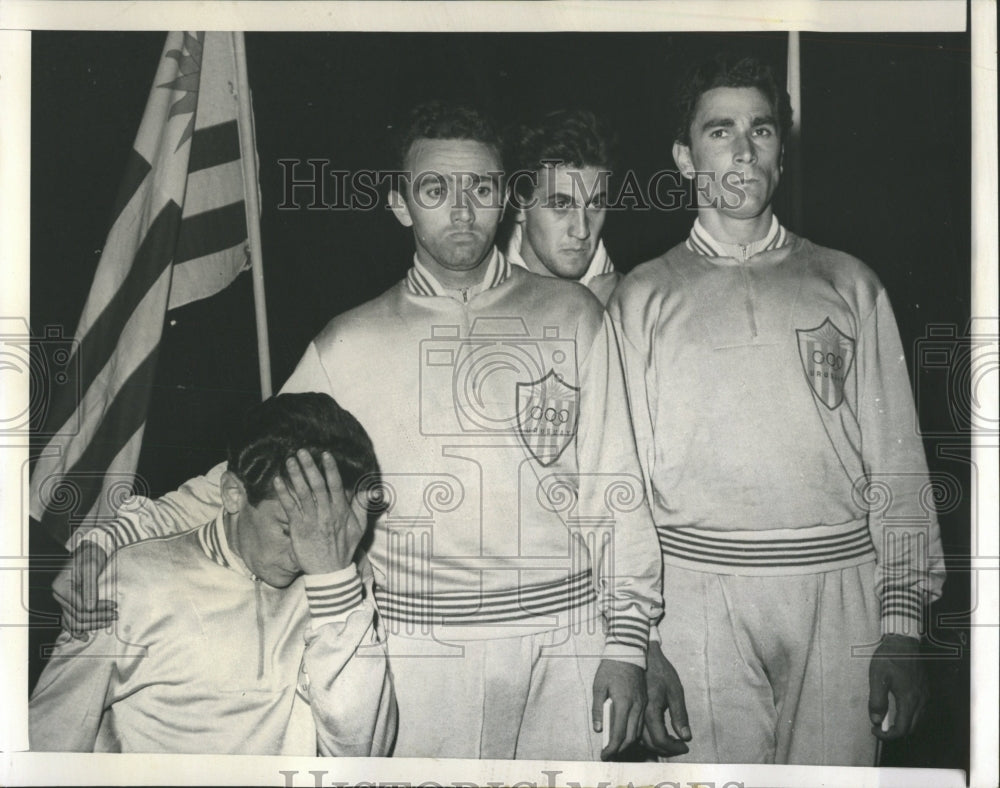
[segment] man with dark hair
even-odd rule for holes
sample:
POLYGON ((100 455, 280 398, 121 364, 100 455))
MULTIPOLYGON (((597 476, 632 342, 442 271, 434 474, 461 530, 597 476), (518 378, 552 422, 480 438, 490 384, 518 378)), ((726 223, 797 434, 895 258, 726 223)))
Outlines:
POLYGON ((360 480, 378 472, 371 441, 356 420, 325 394, 284 394, 252 407, 231 440, 227 468, 221 478, 222 505, 214 519, 187 533, 130 544, 114 554, 104 573, 117 607, 117 625, 82 642, 64 632, 33 693, 29 706, 29 737, 32 750, 369 756, 389 754, 395 730, 395 708, 382 639, 376 633, 370 587, 366 593, 351 558, 364 532, 364 495, 346 498, 360 480))
POLYGON ((759 91, 774 114, 773 118, 780 140, 787 140, 792 127, 792 109, 789 94, 779 86, 772 69, 769 65, 753 57, 742 57, 720 52, 708 60, 695 66, 676 83, 674 107, 676 119, 675 140, 686 146, 690 146, 692 141, 692 129, 702 95, 712 89, 721 87, 738 88, 753 88, 759 91))
POLYGON ((512 129, 506 141, 506 158, 511 177, 511 199, 517 213, 506 249, 509 261, 535 273, 581 282, 604 304, 620 279, 609 257, 601 238, 607 207, 607 182, 612 170, 612 141, 610 133, 592 112, 584 110, 559 110, 512 129))
POLYGON ((459 139, 476 140, 492 150, 499 160, 502 154, 502 140, 499 132, 489 117, 474 106, 440 100, 431 100, 417 104, 413 107, 405 123, 393 139, 395 165, 401 173, 412 172, 408 169, 411 159, 411 148, 418 140, 437 139, 459 139))
POLYGON ((684 682, 693 735, 690 761, 873 765, 877 740, 908 734, 926 699, 918 648, 926 608, 940 593, 944 573, 938 525, 928 493, 928 472, 915 421, 905 359, 886 291, 870 268, 847 254, 817 246, 783 228, 771 211, 790 119, 787 98, 766 66, 755 60, 719 57, 697 68, 678 94, 682 124, 672 150, 682 176, 698 183, 698 215, 688 240, 626 276, 608 305, 623 351, 634 427, 663 557, 665 610, 662 639, 684 682), (894 721, 888 716, 890 694, 896 706, 894 721))
MULTIPOLYGON (((649 627, 660 614, 660 564, 629 424, 622 368, 613 336, 599 304, 585 289, 511 266, 493 243, 505 203, 496 135, 485 118, 470 108, 436 104, 417 107, 404 131, 406 181, 389 195, 395 217, 413 231, 416 253, 406 277, 382 295, 332 320, 310 345, 283 390, 329 392, 367 424, 382 469, 384 507, 368 552, 376 577, 375 596, 388 631, 388 651, 400 711, 396 756, 591 760, 611 757, 638 737, 646 700, 644 674, 649 627), (608 744, 600 746, 604 701, 611 700, 608 744)), ((217 470, 152 503, 147 501, 120 513, 116 526, 92 528, 91 542, 114 532, 115 544, 130 532, 147 535, 179 530, 217 496, 217 470)), ((683 703, 676 676, 665 660, 658 667, 670 674, 673 719, 683 719, 683 703)))

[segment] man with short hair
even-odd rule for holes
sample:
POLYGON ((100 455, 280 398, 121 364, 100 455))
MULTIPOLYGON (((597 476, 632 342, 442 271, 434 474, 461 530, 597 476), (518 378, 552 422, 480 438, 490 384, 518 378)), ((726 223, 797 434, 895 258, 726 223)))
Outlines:
POLYGON ((505 157, 511 174, 511 200, 516 211, 515 220, 506 249, 509 261, 540 275, 557 277, 586 285, 604 305, 621 277, 612 264, 601 237, 607 209, 607 192, 613 157, 611 134, 592 112, 584 110, 560 110, 547 113, 532 122, 517 126, 507 136, 505 157))
POLYGON ((926 687, 917 651, 926 606, 940 594, 944 573, 938 525, 926 492, 929 481, 901 344, 886 292, 873 272, 857 259, 798 237, 779 224, 770 204, 781 175, 783 144, 791 124, 790 103, 768 67, 755 60, 718 57, 696 68, 678 93, 679 127, 672 152, 683 176, 696 182, 698 215, 688 240, 627 275, 608 305, 624 354, 633 422, 663 556, 665 611, 662 640, 683 681, 694 736, 687 759, 694 761, 873 765, 877 741, 908 734, 925 701, 926 687), (896 720, 884 723, 890 694, 895 698, 896 720))
MULTIPOLYGON (((513 267, 492 244, 505 205, 499 140, 491 124, 475 108, 430 103, 414 110, 399 142, 400 167, 407 174, 389 196, 395 217, 412 230, 417 253, 405 278, 381 296, 335 318, 311 343, 283 390, 330 392, 368 426, 382 468, 384 508, 368 551, 376 576, 375 594, 386 628, 399 712, 396 756, 592 760, 611 757, 638 736, 645 707, 644 669, 650 624, 660 616, 660 566, 629 423, 618 348, 598 302, 584 289, 513 267), (600 745, 604 700, 612 700, 608 745, 600 745)), ((190 515, 215 497, 214 472, 151 504, 147 501, 120 514, 117 525, 92 536, 161 533, 185 527, 190 515)), ((672 711, 682 718, 683 701, 674 675, 672 711)))
POLYGON ((358 495, 353 508, 347 497, 359 481, 378 472, 371 441, 356 420, 325 394, 283 394, 251 408, 231 440, 227 468, 221 478, 222 505, 213 519, 184 534, 130 544, 115 553, 104 572, 117 608, 117 625, 82 642, 63 634, 32 695, 29 706, 29 735, 31 750, 279 755, 383 756, 390 751, 395 731, 395 709, 382 638, 376 632, 371 589, 363 586, 352 557, 364 531, 357 516, 367 517, 358 495))

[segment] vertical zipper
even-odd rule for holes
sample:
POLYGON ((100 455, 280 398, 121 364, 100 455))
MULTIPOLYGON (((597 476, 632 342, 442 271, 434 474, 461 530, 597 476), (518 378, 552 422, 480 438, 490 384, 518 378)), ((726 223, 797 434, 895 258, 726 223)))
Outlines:
POLYGON ((258 672, 257 676, 258 680, 262 679, 264 674, 264 624, 262 606, 262 594, 260 585, 261 581, 257 578, 255 582, 256 616, 258 635, 258 672))
POLYGON ((750 279, 749 280, 748 253, 747 255, 748 245, 739 245, 740 252, 739 265, 741 272, 745 293, 745 305, 752 338, 756 338, 758 334, 753 301, 750 279))

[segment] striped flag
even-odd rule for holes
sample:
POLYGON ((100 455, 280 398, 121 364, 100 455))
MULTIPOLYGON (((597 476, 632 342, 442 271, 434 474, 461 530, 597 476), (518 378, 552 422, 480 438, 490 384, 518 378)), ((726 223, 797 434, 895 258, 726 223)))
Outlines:
POLYGON ((30 513, 54 538, 65 542, 75 525, 108 519, 132 490, 166 311, 219 292, 250 266, 246 203, 240 140, 235 33, 173 33, 168 36, 114 210, 114 218, 75 337, 74 358, 64 368, 72 379, 60 388, 71 395, 49 403, 42 434, 51 437, 36 462, 30 479, 30 513))

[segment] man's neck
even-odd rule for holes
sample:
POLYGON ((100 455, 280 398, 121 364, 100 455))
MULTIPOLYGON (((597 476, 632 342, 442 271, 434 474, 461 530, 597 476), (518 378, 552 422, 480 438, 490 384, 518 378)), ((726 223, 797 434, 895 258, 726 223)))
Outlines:
POLYGON ((223 513, 223 524, 227 543, 232 553, 242 560, 242 556, 240 551, 238 521, 238 515, 227 511, 223 513))
POLYGON ((519 253, 527 268, 531 272, 539 275, 553 277, 555 276, 542 262, 536 254, 527 238, 522 235, 522 242, 520 248, 519 253))
POLYGON ((771 228, 773 211, 769 206, 763 213, 756 217, 745 219, 729 217, 712 208, 699 208, 698 215, 699 222, 712 237, 721 243, 741 245, 749 244, 764 238, 771 228))
POLYGON ((443 266, 420 249, 417 250, 417 259, 424 268, 444 287, 448 289, 459 290, 477 286, 482 282, 485 276, 489 261, 493 253, 492 245, 479 262, 472 268, 464 270, 454 270, 443 266))

